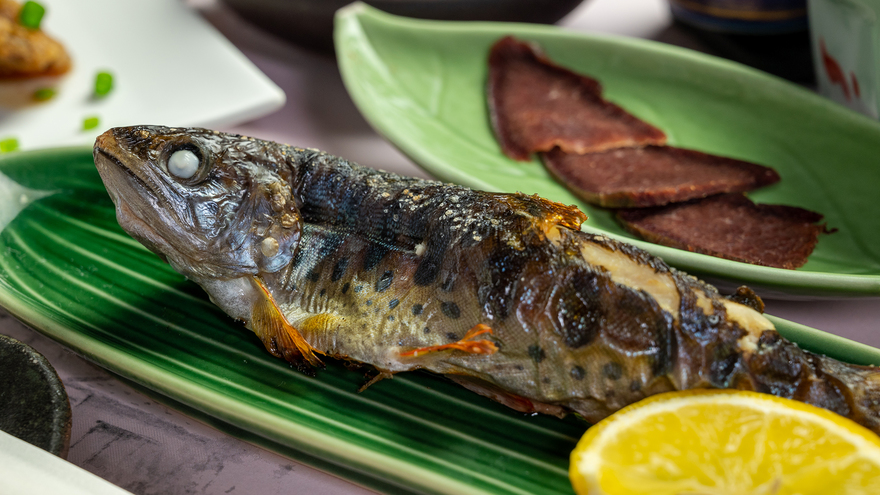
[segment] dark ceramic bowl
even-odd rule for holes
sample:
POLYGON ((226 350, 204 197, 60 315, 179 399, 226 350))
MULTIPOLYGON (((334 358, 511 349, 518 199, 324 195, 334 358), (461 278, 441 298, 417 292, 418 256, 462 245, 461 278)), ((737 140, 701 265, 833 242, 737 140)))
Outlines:
POLYGON ((71 421, 71 410, 66 392, 57 374, 47 359, 30 346, 8 336, 0 335, 0 429, 16 437, 66 459, 69 444, 71 421))
POLYGON ((671 11, 675 17, 683 22, 702 29, 722 33, 753 35, 761 35, 803 32, 807 30, 807 0, 670 0, 671 11))
MULTIPOLYGON (((441 20, 468 20, 543 23, 555 23, 579 5, 584 0, 366 0, 365 3, 392 14, 417 18, 441 20)), ((279 36, 306 47, 328 53, 332 52, 333 18, 336 10, 349 4, 352 0, 224 0, 230 7, 247 20, 279 36)))

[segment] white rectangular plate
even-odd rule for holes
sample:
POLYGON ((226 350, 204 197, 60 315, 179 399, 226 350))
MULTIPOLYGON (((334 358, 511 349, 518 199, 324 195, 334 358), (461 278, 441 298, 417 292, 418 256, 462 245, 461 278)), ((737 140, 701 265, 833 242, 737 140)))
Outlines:
POLYGON ((47 10, 41 27, 51 36, 63 43, 73 59, 73 69, 58 80, 0 81, 0 139, 15 137, 23 150, 62 145, 91 144, 98 134, 109 127, 142 124, 209 127, 231 125, 258 117, 280 108, 285 102, 285 94, 214 28, 180 0, 40 0, 47 10), (114 74, 114 89, 106 97, 97 99, 92 96, 95 77, 100 70, 114 74), (58 93, 49 101, 24 105, 36 89, 53 86, 58 93), (99 117, 98 128, 82 130, 84 118, 99 117))

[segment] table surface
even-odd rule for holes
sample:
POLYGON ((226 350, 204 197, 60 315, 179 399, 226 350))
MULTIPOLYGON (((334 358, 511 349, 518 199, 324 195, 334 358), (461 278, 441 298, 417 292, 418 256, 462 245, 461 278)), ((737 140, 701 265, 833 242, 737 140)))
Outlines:
MULTIPOLYGON (((68 392, 73 414, 69 461, 135 494, 173 494, 286 493, 353 494, 373 493, 367 489, 237 439, 156 402, 119 379, 23 325, 0 309, 0 332, 26 342, 45 355, 58 372, 68 392)), ((257 137, 325 150, 366 165, 407 175, 428 176, 374 132, 358 112, 345 90, 333 59, 303 50, 254 28, 215 0, 191 0, 187 1, 285 91, 288 101, 281 110, 262 118, 223 129, 257 137)), ((665 0, 592 0, 582 5, 558 24, 577 31, 608 33, 652 39, 711 52, 695 38, 674 25, 665 0)), ((880 303, 876 298, 814 301, 765 301, 768 313, 880 348, 880 303)))

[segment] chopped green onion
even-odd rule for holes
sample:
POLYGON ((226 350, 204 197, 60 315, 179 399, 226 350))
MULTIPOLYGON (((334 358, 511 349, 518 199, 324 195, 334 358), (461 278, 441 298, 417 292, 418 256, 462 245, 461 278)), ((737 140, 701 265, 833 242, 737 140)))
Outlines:
POLYGON ((113 86, 113 76, 108 72, 98 72, 95 79, 95 85, 94 90, 95 96, 102 97, 107 95, 112 90, 113 86))
POLYGON ((24 26, 30 29, 39 29, 40 27, 41 21, 45 13, 45 8, 39 3, 32 1, 26 1, 19 12, 19 23, 24 26))
POLYGON ((98 127, 100 122, 99 117, 95 116, 91 116, 87 117, 83 120, 82 130, 89 130, 98 127))
POLYGON ((18 138, 10 137, 0 140, 0 153, 5 153, 15 151, 17 151, 19 147, 18 138))
POLYGON ((42 88, 35 91, 33 95, 33 99, 37 101, 46 101, 52 98, 56 95, 56 90, 52 88, 42 88))

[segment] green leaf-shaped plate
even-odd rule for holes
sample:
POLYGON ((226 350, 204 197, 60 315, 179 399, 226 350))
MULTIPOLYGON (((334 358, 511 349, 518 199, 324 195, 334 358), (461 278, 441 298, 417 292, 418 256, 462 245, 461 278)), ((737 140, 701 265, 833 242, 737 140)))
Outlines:
POLYGON ((876 200, 880 177, 880 124, 796 86, 742 65, 676 47, 643 40, 587 35, 544 25, 424 21, 392 16, 359 3, 338 12, 335 36, 339 65, 348 91, 363 114, 378 131, 428 172, 439 178, 485 190, 534 193, 559 202, 577 205, 590 216, 584 228, 622 238, 664 258, 669 264, 728 286, 746 283, 765 296, 802 297, 880 295, 880 201, 876 200), (607 98, 667 132, 671 144, 752 161, 776 168, 782 182, 749 195, 758 202, 788 204, 818 211, 837 232, 823 237, 806 265, 794 271, 745 264, 638 241, 620 227, 609 212, 580 201, 547 173, 537 160, 526 164, 505 158, 490 129, 485 92, 487 53, 492 43, 508 33, 539 44, 551 59, 562 65, 600 79, 607 98))
MULTIPOLYGON (((571 494, 567 474, 568 454, 587 425, 573 418, 564 420, 543 416, 524 416, 439 378, 421 373, 398 375, 359 394, 355 392, 364 378, 334 362, 311 380, 267 353, 257 337, 209 303, 199 287, 189 282, 123 232, 116 222, 114 208, 95 169, 90 149, 61 149, 0 156, 0 305, 31 326, 112 371, 170 398, 175 406, 220 420, 232 433, 384 492, 452 494, 571 494)), ((852 362, 880 365, 879 350, 775 318, 780 331, 806 348, 852 362)))

